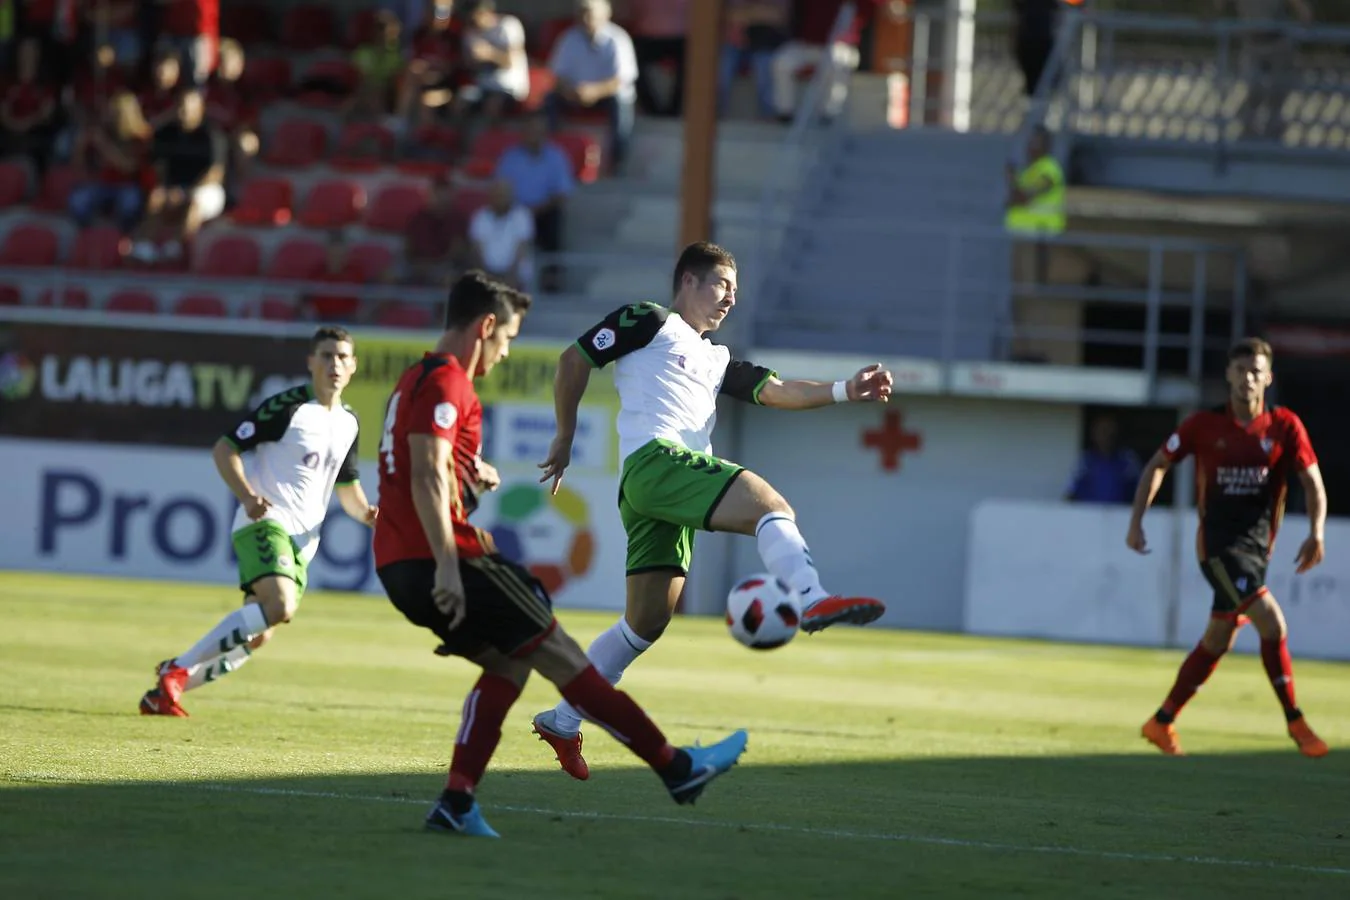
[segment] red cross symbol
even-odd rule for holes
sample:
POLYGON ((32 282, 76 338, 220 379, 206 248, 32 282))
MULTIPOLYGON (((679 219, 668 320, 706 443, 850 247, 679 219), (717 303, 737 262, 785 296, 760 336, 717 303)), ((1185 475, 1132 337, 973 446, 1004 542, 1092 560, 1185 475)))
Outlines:
POLYGON ((866 448, 879 450, 882 468, 887 471, 895 471, 899 469, 902 456, 905 452, 919 452, 922 448, 922 437, 920 433, 906 431, 903 426, 902 413, 898 410, 893 409, 885 411, 881 428, 864 431, 862 437, 862 444, 866 448))

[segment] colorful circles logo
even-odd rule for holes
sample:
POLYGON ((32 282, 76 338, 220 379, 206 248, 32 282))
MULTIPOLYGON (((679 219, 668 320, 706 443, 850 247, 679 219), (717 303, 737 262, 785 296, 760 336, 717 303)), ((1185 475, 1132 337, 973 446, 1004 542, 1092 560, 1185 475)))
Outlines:
POLYGON ((32 363, 19 353, 11 352, 0 356, 0 397, 13 400, 23 398, 31 394, 36 383, 36 371, 32 363))
POLYGON ((526 483, 504 488, 499 501, 495 524, 490 531, 499 550, 505 557, 522 562, 551 594, 573 579, 585 575, 594 563, 595 541, 589 526, 589 516, 586 501, 581 495, 565 486, 552 498, 546 488, 526 483))

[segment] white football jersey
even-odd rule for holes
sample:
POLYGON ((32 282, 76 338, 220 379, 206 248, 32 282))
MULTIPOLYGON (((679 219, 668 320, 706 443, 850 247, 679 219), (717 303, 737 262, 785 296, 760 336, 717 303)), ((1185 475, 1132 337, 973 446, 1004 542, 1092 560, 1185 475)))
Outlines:
MULTIPOLYGON (((345 403, 330 411, 315 400, 311 385, 292 388, 265 400, 248 418, 223 437, 241 452, 246 475, 256 491, 271 503, 265 518, 278 522, 298 545, 302 559, 308 564, 317 552, 320 531, 336 485, 358 482, 357 459, 358 419, 345 403)), ((236 513, 233 528, 237 530, 252 523, 241 507, 236 513)))
POLYGON ((651 302, 622 307, 582 335, 576 346, 596 368, 615 362, 615 382, 621 405, 617 420, 621 458, 625 458, 653 439, 665 439, 699 452, 711 452, 717 395, 723 393, 746 402, 757 402, 760 389, 775 373, 763 367, 732 359, 728 349, 703 337, 677 313, 651 302))

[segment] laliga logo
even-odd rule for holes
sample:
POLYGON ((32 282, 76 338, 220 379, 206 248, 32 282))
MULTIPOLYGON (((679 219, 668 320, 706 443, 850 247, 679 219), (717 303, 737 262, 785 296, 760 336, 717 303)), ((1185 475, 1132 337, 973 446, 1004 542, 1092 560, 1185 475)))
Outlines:
POLYGON ((36 367, 19 352, 9 352, 0 357, 0 397, 12 400, 22 399, 31 394, 37 380, 36 367))
POLYGON ((546 488, 526 482, 504 487, 496 511, 496 521, 491 529, 493 539, 501 554, 526 566, 551 594, 573 579, 585 575, 592 567, 595 551, 595 539, 589 527, 589 515, 585 498, 564 485, 555 497, 551 497, 546 488))

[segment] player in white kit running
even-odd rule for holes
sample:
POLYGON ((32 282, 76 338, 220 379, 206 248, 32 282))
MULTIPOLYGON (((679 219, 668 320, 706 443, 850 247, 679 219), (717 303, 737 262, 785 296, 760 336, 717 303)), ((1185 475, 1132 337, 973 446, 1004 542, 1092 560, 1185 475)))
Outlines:
POLYGON ((216 444, 212 455, 222 478, 239 501, 232 538, 246 605, 225 617, 187 652, 158 665, 157 684, 140 699, 140 710, 145 715, 188 716, 179 701, 183 692, 217 680, 242 666, 254 651, 270 638, 273 626, 291 621, 305 588, 307 566, 317 553, 321 528, 335 490, 344 511, 354 519, 372 526, 379 511, 369 503, 358 481, 357 460, 358 420, 340 396, 357 368, 354 344, 346 329, 325 326, 315 332, 307 361, 313 382, 270 397, 216 444))

